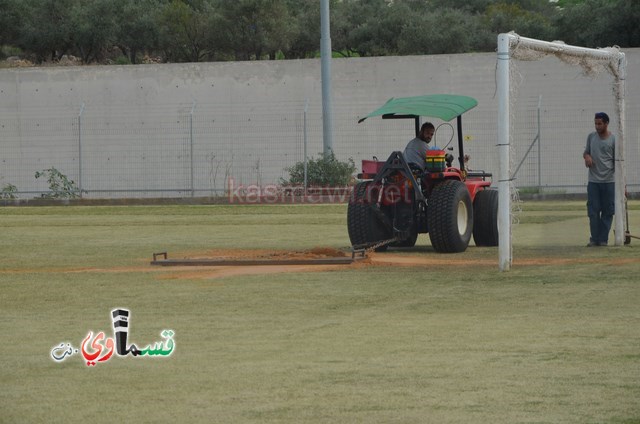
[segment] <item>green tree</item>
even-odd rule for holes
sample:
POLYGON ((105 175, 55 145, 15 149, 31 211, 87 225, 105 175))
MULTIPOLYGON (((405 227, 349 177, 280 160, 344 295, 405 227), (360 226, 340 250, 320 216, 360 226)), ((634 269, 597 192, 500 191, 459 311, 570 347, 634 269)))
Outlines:
POLYGON ((555 23, 557 30, 557 38, 571 44, 593 48, 617 45, 624 47, 636 47, 640 45, 640 2, 633 0, 585 0, 581 2, 566 3, 555 23))
POLYGON ((421 15, 415 14, 403 28, 401 38, 399 42, 399 54, 439 54, 462 53, 472 51, 484 51, 495 46, 495 36, 487 31, 482 27, 479 15, 472 14, 463 10, 445 8, 421 15))
POLYGON ((130 62, 134 64, 138 62, 138 54, 142 52, 147 52, 156 49, 159 45, 158 12, 166 2, 163 0, 118 0, 117 18, 119 24, 117 29, 115 42, 122 52, 128 57, 130 62))
POLYGON ((640 46, 640 2, 633 0, 618 0, 619 8, 614 16, 610 16, 610 24, 608 34, 612 31, 616 33, 616 38, 617 42, 613 43, 623 47, 636 47, 640 46))
POLYGON ((164 6, 159 15, 158 21, 159 27, 159 42, 167 60, 173 62, 199 62, 204 60, 211 54, 211 47, 210 43, 211 37, 211 16, 213 9, 209 2, 191 2, 180 0, 172 0, 164 6))
MULTIPOLYGON (((214 60, 236 60, 315 57, 320 49, 320 2, 316 0, 0 0, 0 44, 18 47, 38 61, 55 60, 67 53, 78 55, 86 62, 99 62, 114 54, 114 48, 121 50, 131 63, 137 63, 141 53, 163 54, 165 60, 175 62, 214 60)), ((615 45, 626 47, 640 47, 640 0, 561 0, 554 2, 543 0, 330 0, 332 48, 344 56, 371 56, 409 54, 436 54, 494 50, 498 33, 513 30, 524 36, 548 40, 561 39, 567 43, 592 47, 615 45)))
POLYGON ((496 34, 512 31, 512 30, 525 37, 549 40, 553 37, 554 32, 551 20, 541 13, 528 10, 515 3, 500 2, 490 5, 485 12, 484 17, 488 30, 496 34))
POLYGON ((277 50, 288 51, 296 35, 296 26, 292 24, 286 0, 218 0, 222 21, 224 37, 223 42, 234 54, 236 60, 243 60, 269 58, 274 58, 277 50))
POLYGON ((79 0, 25 0, 23 4, 23 11, 24 15, 20 25, 19 33, 16 38, 18 46, 34 55, 37 62, 59 59, 73 47, 73 23, 71 17, 71 11, 79 0))
POLYGON ((375 0, 369 2, 369 10, 363 15, 364 19, 359 25, 350 30, 347 40, 349 44, 350 49, 357 51, 362 56, 375 56, 392 55, 398 53, 398 45, 403 29, 412 16, 412 12, 405 3, 388 3, 384 0, 375 0))
MULTIPOLYGON (((495 0, 432 0, 428 2, 427 6, 429 10, 434 11, 445 8, 466 11, 472 13, 482 14, 490 4, 495 3, 495 0)), ((414 2, 417 0, 410 0, 414 2)), ((419 3, 425 3, 424 1, 419 3)))
POLYGON ((305 58, 314 57, 320 49, 320 28, 321 24, 320 11, 320 5, 318 0, 287 0, 287 6, 291 16, 290 18, 292 35, 289 49, 284 51, 287 58, 305 58))
POLYGON ((110 0, 83 0, 75 4, 71 11, 72 34, 73 44, 77 53, 84 63, 91 63, 103 59, 107 50, 114 46, 116 42, 119 29, 117 4, 110 0))
POLYGON ((22 15, 23 17, 25 13, 24 2, 17 0, 0 0, 0 21, 0 46, 7 44, 18 44, 18 36, 20 28, 22 15))
POLYGON ((577 4, 583 3, 586 0, 558 0, 556 4, 557 6, 558 7, 562 9, 562 8, 569 7, 573 6, 577 4))
MULTIPOLYGON (((381 22, 387 14, 391 12, 390 6, 395 8, 393 3, 388 3, 384 0, 345 0, 332 5, 331 16, 331 33, 333 50, 341 52, 348 57, 354 53, 359 56, 388 55, 391 49, 388 47, 395 44, 395 38, 391 27, 381 28, 385 25, 381 22), (381 36, 381 42, 377 43, 376 36, 381 36)), ((394 21, 395 16, 389 18, 389 24, 394 21)))

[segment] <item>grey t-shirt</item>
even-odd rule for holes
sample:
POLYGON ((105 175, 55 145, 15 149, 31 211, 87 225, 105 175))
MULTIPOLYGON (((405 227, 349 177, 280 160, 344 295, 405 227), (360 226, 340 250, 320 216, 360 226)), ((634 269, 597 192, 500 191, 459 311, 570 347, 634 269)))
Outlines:
POLYGON ((428 147, 427 143, 421 139, 416 137, 408 143, 403 152, 405 159, 408 163, 414 163, 424 170, 426 163, 426 154, 428 147))
POLYGON ((594 166, 590 167, 588 180, 589 182, 604 183, 615 182, 615 135, 611 134, 607 139, 601 139, 597 132, 593 132, 587 137, 587 141, 584 153, 590 154, 594 162, 594 166))

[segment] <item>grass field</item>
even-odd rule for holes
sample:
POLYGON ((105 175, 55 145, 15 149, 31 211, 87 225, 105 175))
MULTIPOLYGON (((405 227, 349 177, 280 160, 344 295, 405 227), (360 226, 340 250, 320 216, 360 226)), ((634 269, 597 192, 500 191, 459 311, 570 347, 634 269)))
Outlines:
MULTIPOLYGON (((348 249, 344 205, 232 206, 0 207, 1 244, 0 249, 0 330, 5 338, 0 349, 0 423, 136 422, 275 423, 640 423, 640 239, 625 247, 587 248, 588 228, 584 202, 525 202, 514 232, 514 264, 511 272, 498 272, 498 249, 470 246, 466 253, 442 256, 431 249, 427 235, 420 235, 417 248, 376 255, 390 263, 366 264, 312 272, 269 273, 223 277, 207 269, 174 269, 149 266, 153 252, 167 251, 174 257, 205 255, 217 249, 306 250, 319 246, 348 249), (49 354, 61 341, 79 347, 89 331, 111 333, 111 309, 122 306, 131 310, 130 342, 145 345, 159 340, 162 329, 174 329, 175 351, 168 357, 115 357, 89 368, 78 354, 56 363, 49 354), (394 262, 393 257, 408 259, 403 264, 394 262)), ((630 222, 640 230, 640 203, 630 202, 630 222)))

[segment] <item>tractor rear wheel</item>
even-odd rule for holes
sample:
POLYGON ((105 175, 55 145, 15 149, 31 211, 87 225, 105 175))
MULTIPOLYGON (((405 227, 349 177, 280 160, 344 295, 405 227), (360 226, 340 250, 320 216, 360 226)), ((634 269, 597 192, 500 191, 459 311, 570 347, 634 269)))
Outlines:
POLYGON ((433 188, 432 192, 428 201, 427 216, 428 227, 431 244, 438 253, 456 253, 465 251, 468 246, 473 231, 473 212, 470 194, 465 184, 457 180, 446 180, 433 188))
POLYGON ((476 194, 474 201, 474 221, 473 236, 476 246, 497 246, 499 243, 499 238, 497 218, 498 216, 498 190, 484 189, 476 194))
MULTIPOLYGON (((384 211, 377 205, 377 201, 380 188, 378 185, 373 185, 371 181, 365 181, 357 184, 354 188, 348 205, 347 218, 348 232, 351 244, 354 246, 358 245, 373 244, 377 242, 390 239, 392 236, 390 229, 383 221, 388 218, 384 211)), ((380 251, 386 250, 386 245, 375 250, 380 251)))

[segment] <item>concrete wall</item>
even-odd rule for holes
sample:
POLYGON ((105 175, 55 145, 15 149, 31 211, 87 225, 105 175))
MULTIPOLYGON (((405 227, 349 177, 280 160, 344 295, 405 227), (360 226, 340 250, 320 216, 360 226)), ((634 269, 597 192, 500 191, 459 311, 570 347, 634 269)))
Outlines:
MULTIPOLYGON (((24 198, 48 189, 45 182, 34 178, 35 171, 54 166, 83 186, 89 197, 153 197, 219 194, 232 177, 237 184, 269 184, 289 176, 285 168, 302 160, 306 128, 309 155, 316 157, 322 149, 322 103, 319 59, 287 61, 2 69, 0 75, 0 187, 8 183, 16 185, 24 198)), ((497 118, 496 79, 496 54, 479 54, 333 59, 334 149, 340 158, 366 159, 374 155, 383 160, 391 151, 401 149, 414 134, 410 122, 371 119, 357 125, 358 119, 392 97, 437 93, 463 94, 478 98, 479 106, 464 116, 464 129, 469 138, 466 149, 472 156, 471 167, 498 173, 496 141, 497 118)), ((515 81, 519 81, 513 109, 514 137, 514 170, 537 136, 537 107, 541 104, 540 151, 535 144, 520 168, 516 182, 520 186, 540 186, 572 192, 585 191, 586 172, 581 157, 587 133, 593 130, 593 112, 604 110, 613 115, 612 77, 604 74, 594 79, 581 77, 581 70, 549 57, 536 62, 515 62, 515 81)), ((631 188, 640 188, 640 175, 634 165, 640 156, 640 79, 635 71, 640 65, 640 49, 629 49, 627 89, 627 179, 631 188)), ((446 123, 437 130, 436 143, 443 146, 454 134, 446 123)))

